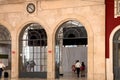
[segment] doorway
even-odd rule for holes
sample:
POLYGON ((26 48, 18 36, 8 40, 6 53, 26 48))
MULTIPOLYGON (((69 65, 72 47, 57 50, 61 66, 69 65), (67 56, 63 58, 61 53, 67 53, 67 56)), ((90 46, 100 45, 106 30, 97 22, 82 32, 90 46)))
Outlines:
POLYGON ((115 34, 113 38, 113 70, 114 76, 114 80, 120 80, 120 28, 115 34))
POLYGON ((65 22, 61 25, 60 26, 58 30, 57 30, 55 38, 56 42, 55 51, 56 55, 55 53, 55 76, 56 78, 60 78, 61 76, 64 77, 70 77, 72 75, 73 78, 73 74, 75 78, 76 76, 72 70, 72 65, 74 65, 77 59, 78 60, 82 63, 83 62, 84 62, 86 66, 85 76, 87 77, 87 46, 88 42, 87 37, 87 32, 84 26, 79 22, 75 20, 70 20, 65 22))
POLYGON ((5 70, 6 71, 9 73, 9 78, 11 75, 11 37, 10 33, 7 28, 6 28, 2 25, 0 25, 0 61, 4 64, 5 64, 6 67, 5 70))
POLYGON ((37 23, 31 23, 27 25, 26 25, 24 29, 22 31, 19 38, 19 52, 20 50, 19 59, 19 77, 21 77, 26 78, 24 77, 31 78, 47 78, 47 36, 45 31, 43 27, 37 23))

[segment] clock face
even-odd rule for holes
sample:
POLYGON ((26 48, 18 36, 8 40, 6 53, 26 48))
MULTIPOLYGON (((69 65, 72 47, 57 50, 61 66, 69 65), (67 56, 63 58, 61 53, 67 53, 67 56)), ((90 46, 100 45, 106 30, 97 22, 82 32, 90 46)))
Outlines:
POLYGON ((35 5, 33 3, 29 3, 27 6, 27 12, 32 13, 35 11, 35 5))

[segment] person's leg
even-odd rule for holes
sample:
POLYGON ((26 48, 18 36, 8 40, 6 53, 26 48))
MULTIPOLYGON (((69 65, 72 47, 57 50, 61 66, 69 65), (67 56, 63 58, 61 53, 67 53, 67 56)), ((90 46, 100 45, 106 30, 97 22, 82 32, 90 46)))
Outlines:
POLYGON ((80 70, 81 69, 77 68, 77 77, 79 77, 80 70))
POLYGON ((0 68, 0 79, 2 76, 2 70, 0 68))
POLYGON ((83 71, 81 69, 81 77, 83 77, 83 71))
POLYGON ((85 77, 85 69, 83 72, 83 77, 85 77))
POLYGON ((80 68, 78 68, 78 78, 80 73, 80 68))
POLYGON ((77 74, 77 78, 78 76, 78 68, 76 68, 77 74))

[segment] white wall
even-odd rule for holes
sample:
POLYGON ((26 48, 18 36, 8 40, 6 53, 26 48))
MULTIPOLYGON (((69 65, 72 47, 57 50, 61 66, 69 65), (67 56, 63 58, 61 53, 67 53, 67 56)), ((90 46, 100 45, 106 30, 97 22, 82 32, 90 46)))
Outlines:
POLYGON ((78 61, 86 63, 84 64, 87 65, 87 47, 81 46, 79 47, 65 47, 64 46, 62 55, 63 57, 62 58, 63 62, 62 67, 63 65, 63 72, 71 72, 72 71, 71 67, 74 63, 75 65, 76 60, 80 60, 78 61))

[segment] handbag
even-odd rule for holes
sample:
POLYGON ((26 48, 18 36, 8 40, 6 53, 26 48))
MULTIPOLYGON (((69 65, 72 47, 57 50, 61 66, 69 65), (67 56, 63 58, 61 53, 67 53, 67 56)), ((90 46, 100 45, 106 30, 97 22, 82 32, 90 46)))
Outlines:
POLYGON ((81 71, 85 70, 85 67, 81 66, 80 69, 81 71))

